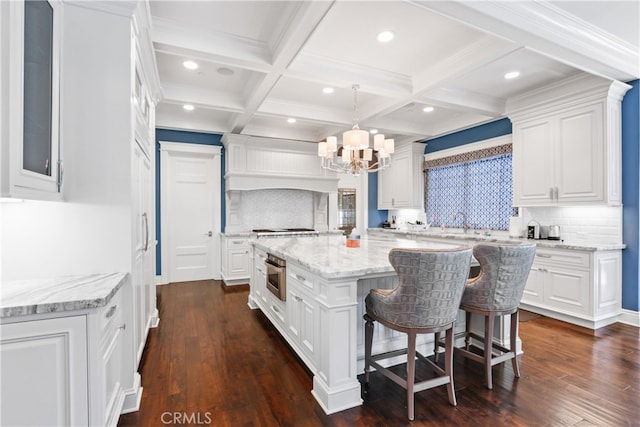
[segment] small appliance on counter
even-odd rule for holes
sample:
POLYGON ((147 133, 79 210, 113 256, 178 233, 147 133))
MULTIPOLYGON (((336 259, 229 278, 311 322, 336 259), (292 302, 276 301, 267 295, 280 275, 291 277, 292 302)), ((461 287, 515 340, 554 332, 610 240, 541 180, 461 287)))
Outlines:
POLYGON ((530 221, 527 227, 527 239, 540 239, 540 226, 537 222, 533 221, 530 221))
POLYGON ((558 225, 550 225, 548 228, 548 240, 559 240, 561 239, 560 234, 560 226, 558 225))

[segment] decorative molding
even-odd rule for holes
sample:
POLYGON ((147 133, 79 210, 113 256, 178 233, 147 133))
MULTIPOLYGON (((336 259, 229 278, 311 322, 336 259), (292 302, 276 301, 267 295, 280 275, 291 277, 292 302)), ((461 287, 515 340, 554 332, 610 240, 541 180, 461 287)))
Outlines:
MULTIPOLYGON (((498 146, 512 143, 512 134, 505 135, 484 140, 455 147, 430 153, 424 155, 425 162, 447 157, 459 155, 472 151, 487 149, 498 146)), ((427 146, 428 142, 424 145, 427 146)))
POLYGON ((622 309, 618 319, 619 322, 622 323, 640 328, 640 311, 635 311, 624 309, 622 309))

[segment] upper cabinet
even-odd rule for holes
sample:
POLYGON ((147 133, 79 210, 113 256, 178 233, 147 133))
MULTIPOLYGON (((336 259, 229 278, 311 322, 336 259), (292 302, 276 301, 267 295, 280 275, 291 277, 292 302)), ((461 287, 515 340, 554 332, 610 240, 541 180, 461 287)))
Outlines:
POLYGON ((629 86, 623 83, 581 74, 555 85, 534 91, 510 101, 508 108, 513 125, 513 206, 584 205, 619 205, 621 200, 621 100, 629 86))
POLYGON ((399 145, 391 156, 391 166, 378 172, 378 209, 384 210, 391 209, 424 209, 424 177, 422 172, 424 160, 424 144, 409 143, 404 145, 399 145))
POLYGON ((60 60, 62 3, 54 1, 1 2, 0 13, 2 33, 2 47, 0 73, 0 92, 2 100, 0 133, 2 137, 2 158, 1 197, 10 197, 49 200, 61 200, 62 174, 61 148, 59 139, 60 115, 60 60))

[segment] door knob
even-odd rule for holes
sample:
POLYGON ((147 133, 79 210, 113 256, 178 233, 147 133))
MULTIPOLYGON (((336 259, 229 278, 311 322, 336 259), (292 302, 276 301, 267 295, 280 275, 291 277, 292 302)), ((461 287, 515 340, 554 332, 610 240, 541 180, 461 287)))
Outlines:
POLYGON ((209 232, 205 234, 209 237, 212 237, 212 233, 213 235, 212 231, 207 231, 209 232))

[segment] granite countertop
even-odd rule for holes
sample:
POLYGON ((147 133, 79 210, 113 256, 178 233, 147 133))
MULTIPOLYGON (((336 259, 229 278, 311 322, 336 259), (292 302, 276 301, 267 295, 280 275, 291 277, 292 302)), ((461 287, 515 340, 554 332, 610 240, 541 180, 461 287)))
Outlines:
POLYGON ((71 311, 105 306, 112 298, 125 282, 127 273, 111 273, 109 274, 99 274, 68 276, 53 278, 25 280, 17 280, 4 282, 0 290, 0 318, 14 317, 35 314, 55 312, 71 311))
POLYGON ((346 247, 344 236, 336 235, 321 235, 310 237, 298 237, 262 238, 250 240, 256 247, 289 261, 295 262, 311 272, 327 279, 354 277, 376 274, 393 273, 394 269, 388 261, 388 253, 391 248, 415 248, 448 249, 461 246, 468 247, 464 242, 446 242, 440 243, 421 241, 397 237, 362 236, 359 248, 350 248, 346 247))
POLYGON ((467 234, 451 232, 442 232, 438 229, 420 230, 407 230, 376 228, 371 228, 367 230, 373 234, 386 234, 410 236, 410 238, 432 238, 454 240, 461 240, 477 242, 512 243, 535 243, 538 247, 588 251, 599 251, 620 250, 626 248, 626 244, 597 243, 569 242, 562 240, 558 241, 542 239, 533 240, 522 238, 514 238, 504 235, 499 234, 488 236, 481 234, 477 235, 470 232, 467 234))

